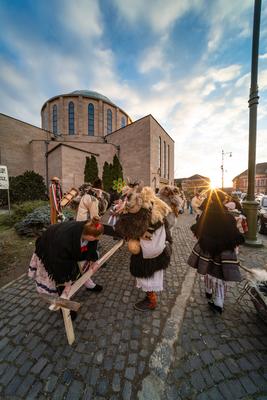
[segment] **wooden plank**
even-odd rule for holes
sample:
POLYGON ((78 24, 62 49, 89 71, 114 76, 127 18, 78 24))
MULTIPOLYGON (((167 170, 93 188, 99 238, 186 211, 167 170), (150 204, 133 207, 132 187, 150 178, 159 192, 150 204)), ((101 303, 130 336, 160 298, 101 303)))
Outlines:
POLYGON ((69 345, 72 345, 75 340, 75 338, 72 321, 71 319, 70 310, 66 309, 67 308, 62 308, 62 311, 65 328, 67 338, 69 345))
POLYGON ((120 240, 119 242, 114 245, 111 249, 98 260, 90 266, 88 271, 83 274, 81 278, 80 278, 72 284, 71 288, 68 294, 65 298, 70 299, 83 285, 101 266, 124 244, 124 240, 120 240))
POLYGON ((80 303, 66 299, 59 297, 43 293, 39 295, 43 300, 53 305, 69 309, 77 312, 78 311, 80 307, 80 303))

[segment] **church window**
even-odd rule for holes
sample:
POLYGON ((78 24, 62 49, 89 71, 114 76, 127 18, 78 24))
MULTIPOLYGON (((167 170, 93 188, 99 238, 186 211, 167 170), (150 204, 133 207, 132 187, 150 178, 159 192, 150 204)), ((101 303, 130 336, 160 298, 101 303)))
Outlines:
POLYGON ((123 116, 121 119, 121 128, 125 127, 126 125, 126 118, 123 116))
POLYGON ((159 137, 158 148, 158 170, 160 177, 161 175, 161 166, 162 162, 161 157, 161 137, 159 137))
POLYGON ((164 140, 164 154, 163 167, 164 171, 163 175, 165 179, 166 177, 166 143, 164 140))
POLYGON ((53 127, 52 132, 55 134, 57 134, 57 105, 54 105, 52 111, 52 123, 53 127))
POLYGON ((69 135, 74 135, 75 131, 74 133, 74 103, 72 102, 70 102, 68 106, 69 118, 69 135))
POLYGON ((88 106, 88 135, 93 136, 94 136, 94 106, 91 102, 88 106))
POLYGON ((111 133, 112 131, 112 112, 109 108, 107 111, 107 133, 111 133))

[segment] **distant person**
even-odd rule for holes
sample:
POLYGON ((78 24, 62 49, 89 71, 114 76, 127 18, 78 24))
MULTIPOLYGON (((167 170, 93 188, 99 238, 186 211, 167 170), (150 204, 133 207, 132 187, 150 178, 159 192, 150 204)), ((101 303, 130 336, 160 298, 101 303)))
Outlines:
POLYGON ((200 193, 197 192, 193 198, 192 198, 191 202, 191 206, 193 210, 193 211, 196 215, 196 219, 197 221, 200 216, 202 211, 201 211, 200 207, 202 203, 202 198, 200 197, 200 193))
POLYGON ((51 178, 51 181, 49 187, 49 191, 50 211, 50 222, 51 224, 55 224, 62 221, 63 217, 62 208, 60 203, 63 196, 63 195, 59 178, 55 176, 55 177, 51 178))

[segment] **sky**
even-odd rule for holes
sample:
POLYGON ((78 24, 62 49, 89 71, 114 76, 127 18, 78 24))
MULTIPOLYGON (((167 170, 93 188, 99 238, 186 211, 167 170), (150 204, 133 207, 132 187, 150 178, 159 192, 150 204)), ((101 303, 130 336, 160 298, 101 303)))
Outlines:
MULTIPOLYGON (((222 149, 224 153, 225 186, 231 186, 231 179, 248 167, 249 99, 254 1, 250 0, 34 0, 0 0, 0 24, 2 33, 0 40, 0 112, 41 127, 40 109, 48 98, 61 94, 83 89, 96 91, 106 96, 123 109, 135 120, 151 113, 175 141, 175 178, 188 177, 196 173, 209 177, 219 186, 221 181, 222 149)), ((258 79, 260 100, 258 108, 257 152, 256 162, 267 162, 267 0, 262 2, 258 79)))

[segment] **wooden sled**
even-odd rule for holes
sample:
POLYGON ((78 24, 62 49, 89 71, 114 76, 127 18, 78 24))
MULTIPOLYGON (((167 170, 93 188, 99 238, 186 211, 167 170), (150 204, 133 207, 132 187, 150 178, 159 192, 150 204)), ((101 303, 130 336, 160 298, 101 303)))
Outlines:
POLYGON ((94 273, 124 244, 124 240, 121 239, 105 254, 98 260, 90 266, 88 271, 83 274, 79 279, 72 284, 69 292, 67 296, 63 294, 59 297, 54 296, 45 294, 40 294, 41 298, 50 304, 49 309, 52 311, 62 310, 62 312, 67 338, 69 345, 72 345, 75 340, 75 336, 74 332, 73 325, 70 313, 71 310, 76 311, 80 308, 81 304, 77 302, 70 300, 79 290, 89 278, 91 278, 94 273))
POLYGON ((63 207, 64 207, 68 205, 78 194, 78 190, 74 188, 72 188, 68 193, 63 196, 60 203, 62 208, 63 207))

